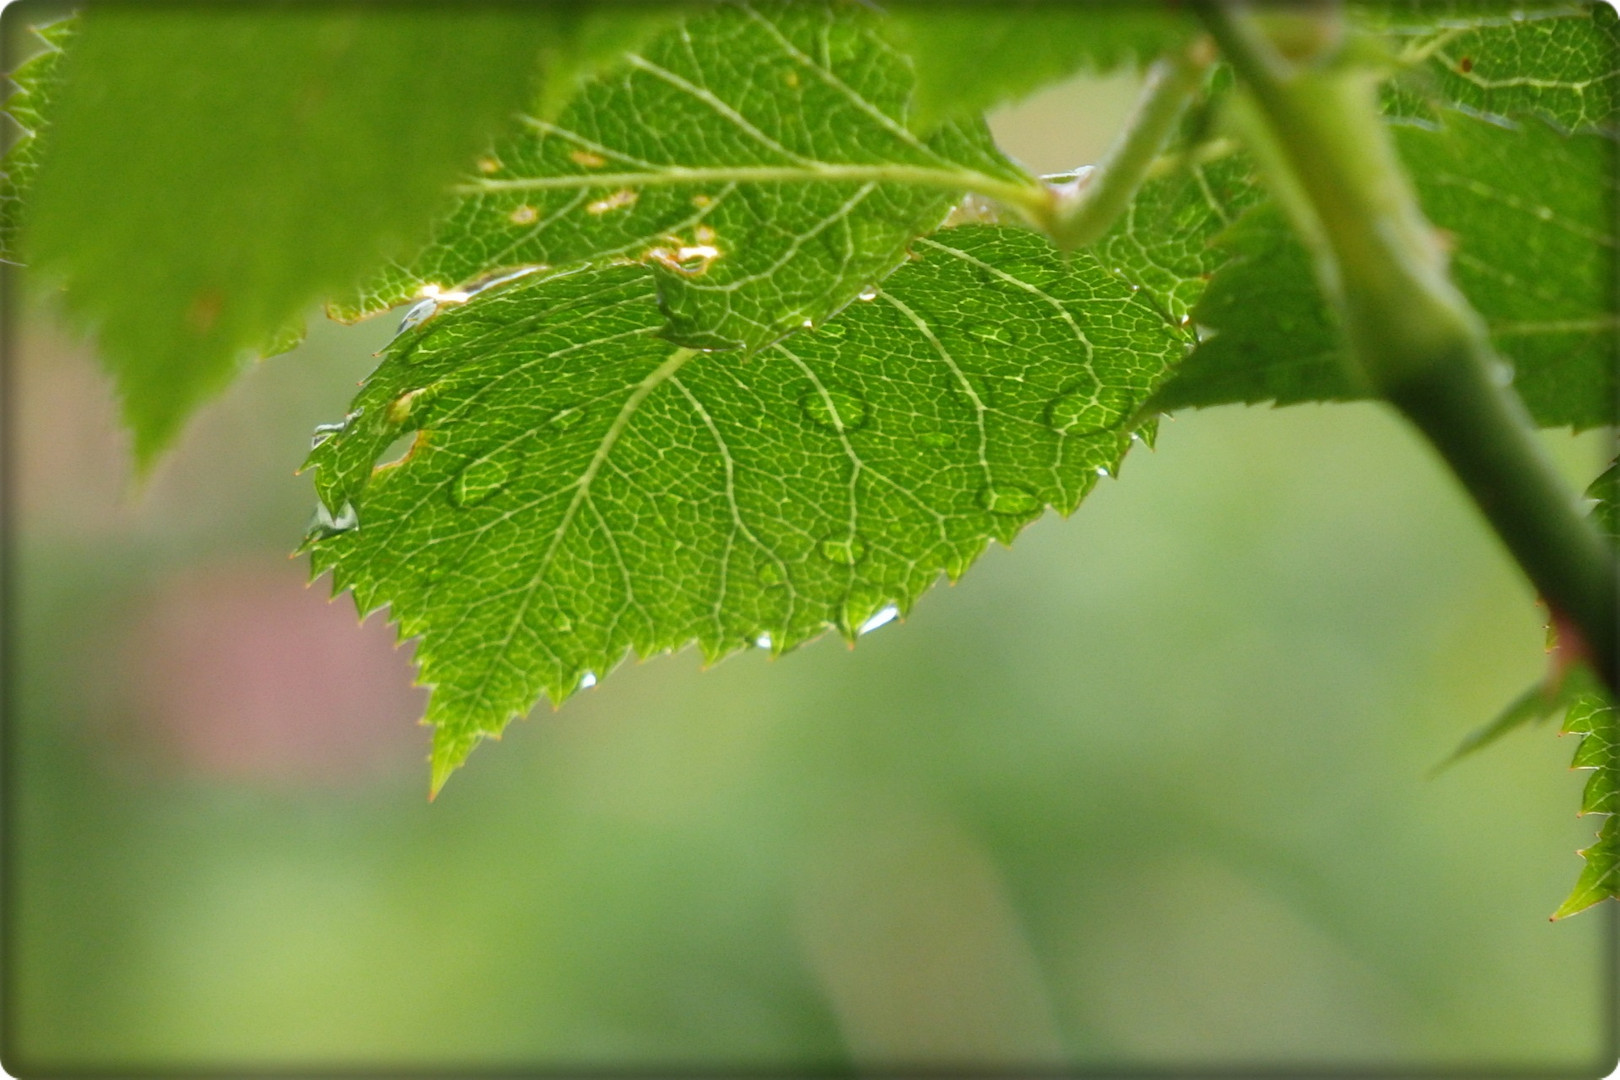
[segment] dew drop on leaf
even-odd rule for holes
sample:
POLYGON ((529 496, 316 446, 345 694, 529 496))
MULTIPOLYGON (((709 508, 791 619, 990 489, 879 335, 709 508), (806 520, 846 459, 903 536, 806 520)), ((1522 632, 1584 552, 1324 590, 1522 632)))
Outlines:
POLYGON ((855 565, 866 554, 866 543, 857 533, 823 540, 820 545, 820 553, 829 561, 842 565, 855 565))
POLYGON ((503 456, 492 455, 477 459, 464 468, 453 483, 451 494, 452 499, 457 506, 466 508, 482 504, 506 486, 511 476, 512 466, 510 460, 503 456))
POLYGON ((874 301, 878 294, 878 288, 874 285, 868 285, 857 294, 857 299, 863 301, 874 301))
POLYGON ((1071 389, 1056 396, 1047 408, 1048 423, 1055 431, 1072 436, 1081 436, 1100 433, 1118 426, 1129 414, 1135 403, 1129 392, 1119 388, 1104 387, 1096 390, 1084 388, 1071 389))
POLYGON ((345 502, 335 515, 322 503, 318 503, 308 534, 312 539, 323 540, 346 533, 359 527, 358 513, 352 502, 345 502))
POLYGON ((337 422, 319 424, 313 430, 311 441, 312 449, 319 447, 331 438, 345 430, 347 422, 337 422))
POLYGON ((559 430, 567 430, 577 425, 586 416, 583 407, 567 407, 550 416, 548 423, 559 430))
POLYGON ((984 509, 997 515, 1020 516, 1036 513, 1041 509, 1042 504, 1040 499, 1030 491, 1017 485, 1007 484, 987 487, 980 493, 980 502, 984 509))
POLYGON ((868 418, 868 408, 865 401, 858 395, 843 390, 833 389, 824 391, 812 388, 803 394, 800 400, 801 407, 808 418, 818 426, 837 432, 848 432, 860 428, 868 418))

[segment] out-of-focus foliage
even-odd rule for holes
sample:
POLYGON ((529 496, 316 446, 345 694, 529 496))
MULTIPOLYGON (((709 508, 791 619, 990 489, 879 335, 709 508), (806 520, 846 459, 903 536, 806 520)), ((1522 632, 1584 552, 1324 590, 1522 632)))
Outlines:
POLYGON ((937 3, 902 0, 886 5, 885 32, 910 59, 918 77, 909 119, 913 129, 929 131, 947 117, 974 114, 1016 100, 1041 86, 1082 70, 1097 75, 1128 64, 1144 65, 1190 39, 1198 28, 1190 13, 1160 4, 1128 3, 1053 3, 1042 0, 1005 0, 997 4, 937 3))
POLYGON ((53 103, 48 152, 33 186, 20 253, 41 278, 63 283, 62 304, 78 323, 94 330, 115 379, 143 467, 171 442, 187 414, 234 377, 245 359, 286 343, 288 321, 418 235, 447 183, 528 94, 534 62, 550 25, 542 10, 503 6, 365 8, 261 5, 247 8, 105 6, 88 14, 63 68, 61 97, 53 103))

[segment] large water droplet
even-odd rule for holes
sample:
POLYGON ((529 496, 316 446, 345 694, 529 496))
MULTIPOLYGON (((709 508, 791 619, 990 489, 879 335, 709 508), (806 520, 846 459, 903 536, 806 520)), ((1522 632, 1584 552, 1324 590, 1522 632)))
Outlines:
POLYGON ((1077 388, 1060 393, 1047 407, 1047 421, 1054 431, 1077 437, 1101 433, 1117 427, 1128 417, 1135 406, 1134 395, 1128 390, 1116 387, 1102 387, 1097 389, 1077 388))
POLYGON ((856 565, 866 554, 866 543, 857 533, 849 535, 831 538, 821 541, 820 552, 829 561, 843 565, 856 565))
POLYGON ((1021 486, 1010 484, 1004 484, 987 487, 981 491, 979 500, 984 509, 997 515, 1023 516, 1039 512, 1042 505, 1041 500, 1034 494, 1021 486))
POLYGON ((466 508, 481 504, 499 492, 509 481, 513 467, 513 458, 503 454, 495 454, 476 459, 464 468, 453 483, 451 495, 456 505, 466 508))
POLYGON ((345 502, 335 515, 322 503, 318 503, 314 517, 308 530, 308 535, 313 539, 322 540, 346 533, 359 527, 358 513, 352 502, 345 502))
POLYGON ((813 388, 804 393, 800 399, 801 407, 808 418, 817 425, 836 432, 848 432, 862 427, 869 416, 866 402, 859 395, 839 389, 828 389, 824 391, 813 388))
POLYGON ((581 690, 588 689, 594 687, 597 683, 597 676, 592 672, 588 671, 583 674, 577 687, 581 690))
POLYGON ((558 411, 549 418, 548 423, 559 430, 567 430, 572 428, 585 418, 585 411, 583 407, 571 406, 558 411))

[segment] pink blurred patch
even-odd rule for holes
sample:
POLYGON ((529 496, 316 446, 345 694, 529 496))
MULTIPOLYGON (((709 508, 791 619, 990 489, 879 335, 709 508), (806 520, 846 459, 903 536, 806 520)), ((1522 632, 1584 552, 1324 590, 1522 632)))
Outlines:
POLYGON ((218 777, 297 783, 345 783, 422 761, 428 746, 427 730, 417 725, 427 693, 411 686, 410 647, 394 648, 394 631, 378 616, 359 626, 349 597, 328 601, 326 580, 306 586, 304 565, 266 555, 239 563, 180 572, 157 589, 128 630, 122 647, 128 690, 137 713, 140 741, 159 744, 188 769, 218 777))

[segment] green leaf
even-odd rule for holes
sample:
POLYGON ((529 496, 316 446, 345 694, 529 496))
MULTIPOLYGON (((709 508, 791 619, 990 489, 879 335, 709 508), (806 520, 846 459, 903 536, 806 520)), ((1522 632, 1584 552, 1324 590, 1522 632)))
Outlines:
POLYGON ((1616 460, 1585 491, 1586 496, 1597 501, 1590 515, 1613 542, 1620 546, 1620 460, 1616 460))
POLYGON ((336 317, 353 318, 521 268, 599 260, 641 262, 653 268, 673 341, 700 348, 758 348, 809 322, 821 322, 900 264, 912 239, 937 227, 961 192, 971 189, 1042 199, 1045 189, 998 154, 981 124, 949 125, 923 141, 902 122, 912 76, 875 30, 876 16, 848 4, 725 5, 694 18, 585 87, 554 124, 529 116, 523 131, 483 156, 460 201, 423 251, 370 279, 358 295, 334 308, 336 317))
POLYGON ((885 31, 911 59, 918 76, 910 123, 918 131, 929 131, 947 117, 974 114, 1017 99, 1046 84, 1082 70, 1101 73, 1127 65, 1143 65, 1188 40, 1198 28, 1186 14, 1163 4, 1067 4, 1028 0, 1007 0, 993 5, 914 2, 890 3, 885 31))
POLYGON ((422 233, 447 184, 528 94, 532 68, 550 23, 540 7, 108 6, 90 10, 67 61, 47 156, 37 179, 23 248, 40 273, 65 283, 64 306, 79 323, 95 330, 118 385, 140 465, 149 465, 198 403, 227 384, 243 362, 319 297, 350 285, 369 265, 422 233))
POLYGON ((1570 706, 1562 731, 1582 736, 1575 753, 1572 768, 1593 770, 1583 791, 1580 813, 1608 814, 1599 835, 1598 844, 1579 853, 1586 859, 1586 865, 1573 891, 1552 917, 1558 919, 1576 913, 1605 899, 1620 897, 1620 835, 1616 828, 1616 811, 1620 809, 1620 760, 1617 756, 1616 710, 1612 702, 1595 692, 1583 696, 1570 706))
POLYGON ((1574 889, 1551 917, 1554 921, 1578 913, 1603 901, 1620 895, 1620 828, 1619 819, 1612 815, 1607 818, 1598 834, 1598 842, 1591 847, 1578 851, 1587 862, 1574 889))
POLYGON ((1401 115, 1435 117, 1442 109, 1509 119, 1537 117, 1568 131, 1614 129, 1620 116, 1620 66, 1620 16, 1606 3, 1545 3, 1508 6, 1493 2, 1463 2, 1365 5, 1357 8, 1361 22, 1388 35, 1411 66, 1388 88, 1386 107, 1401 115))
POLYGON ((972 225, 917 242, 916 255, 872 295, 817 331, 800 333, 753 356, 677 348, 664 339, 652 272, 631 265, 532 275, 483 291, 399 338, 355 402, 349 420, 310 455, 324 507, 309 540, 315 572, 333 571, 334 589, 351 589, 362 613, 387 605, 402 637, 417 637, 421 680, 433 688, 426 719, 435 726, 435 789, 479 740, 530 709, 542 693, 557 703, 634 652, 644 657, 696 641, 709 661, 760 643, 779 653, 834 627, 850 639, 891 608, 903 616, 940 575, 957 578, 993 538, 1005 543, 1049 505, 1067 514, 1130 447, 1133 416, 1188 345, 1190 335, 1126 280, 1084 253, 1066 262, 1038 235, 1019 229, 972 225), (374 464, 405 435, 412 447, 397 464, 374 464))
POLYGON ((43 48, 13 71, 10 77, 15 89, 5 101, 4 111, 21 129, 0 163, 0 260, 16 263, 22 262, 19 241, 31 188, 39 167, 44 134, 49 125, 48 103, 57 92, 61 80, 62 56, 78 30, 78 18, 66 18, 30 30, 43 48))
POLYGON ((1512 731, 1529 724, 1543 722, 1556 712, 1567 707, 1580 696, 1580 691, 1572 689, 1574 684, 1567 680, 1560 687, 1551 687, 1543 682, 1537 682, 1510 703, 1490 722, 1467 735, 1447 758, 1438 764, 1431 772, 1431 776, 1437 774, 1463 758, 1486 747, 1512 731))
MULTIPOLYGON (((1615 142, 1604 134, 1564 136, 1536 120, 1511 128, 1453 113, 1442 130, 1401 124, 1393 130, 1429 218, 1454 239, 1453 272, 1456 282, 1488 323, 1495 347, 1515 368, 1514 386, 1538 424, 1582 428, 1615 423, 1617 394, 1613 203, 1615 142)), ((1268 205, 1253 214, 1224 239, 1231 263, 1217 275, 1194 318, 1211 332, 1155 404, 1165 409, 1233 402, 1348 400, 1362 395, 1348 378, 1341 335, 1315 284, 1309 258, 1275 208, 1268 205)))

